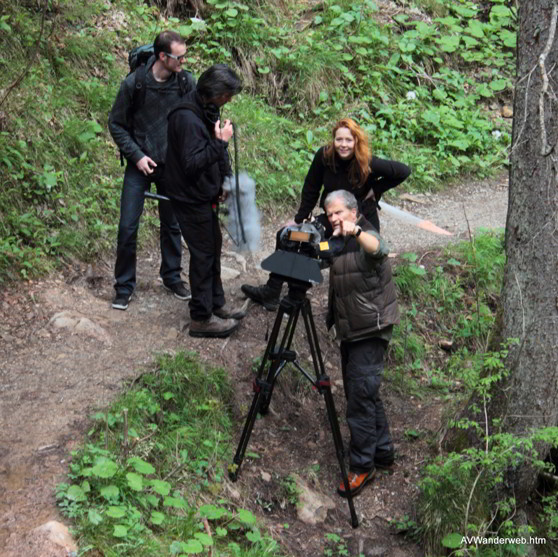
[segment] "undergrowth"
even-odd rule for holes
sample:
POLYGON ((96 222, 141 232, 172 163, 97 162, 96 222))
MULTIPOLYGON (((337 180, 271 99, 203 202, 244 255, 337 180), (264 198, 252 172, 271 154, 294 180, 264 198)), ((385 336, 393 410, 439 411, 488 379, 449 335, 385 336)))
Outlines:
MULTIPOLYGON (((328 139, 332 121, 350 114, 369 132, 373 153, 408 163, 414 172, 404 187, 416 190, 437 189, 465 175, 486 176, 506 164, 510 125, 494 111, 511 99, 511 79, 514 69, 515 9, 502 0, 485 1, 481 7, 470 1, 416 0, 418 10, 384 15, 371 0, 327 0, 315 5, 289 0, 279 3, 206 0, 200 14, 192 10, 196 2, 158 2, 49 0, 36 6, 23 0, 1 1, 0 44, 5 55, 0 62, 6 85, 0 98, 0 281, 35 277, 70 259, 91 260, 114 248, 122 177, 117 151, 106 129, 107 116, 121 79, 127 74, 127 52, 135 45, 151 42, 158 31, 171 26, 181 32, 188 41, 187 66, 196 72, 220 60, 234 66, 243 76, 246 91, 226 107, 227 115, 238 123, 240 164, 256 178, 258 203, 267 209, 291 210, 298 200, 301 186, 314 151, 328 139)), ((157 231, 156 206, 147 205, 139 243, 157 231)))
POLYGON ((225 460, 230 457, 232 424, 229 405, 232 390, 225 370, 202 365, 192 353, 180 353, 174 357, 162 356, 155 370, 141 375, 123 395, 108 408, 93 415, 94 424, 83 447, 73 452, 68 476, 69 482, 58 485, 57 497, 62 513, 73 520, 82 555, 98 552, 106 556, 178 555, 203 554, 211 548, 213 555, 254 557, 278 555, 277 543, 260 530, 254 514, 228 500, 223 489, 223 476, 226 470, 225 460))
MULTIPOLYGON (((445 403, 443 428, 456 428, 473 434, 479 441, 478 445, 465 444, 465 448, 429 458, 423 470, 414 518, 407 516, 394 521, 395 529, 419 543, 429 556, 443 555, 492 557, 526 554, 527 545, 535 545, 542 555, 556 555, 558 550, 557 521, 558 493, 553 484, 541 485, 533 497, 529 527, 517 520, 518 510, 515 498, 506 489, 506 476, 527 460, 537 473, 542 471, 556 477, 553 463, 541 459, 538 452, 542 444, 552 447, 558 446, 558 428, 548 426, 519 436, 505 432, 498 419, 487 425, 484 412, 495 389, 499 389, 509 373, 505 363, 511 339, 497 350, 489 350, 491 333, 499 300, 505 262, 503 233, 482 231, 467 241, 421 257, 414 253, 405 254, 397 262, 394 273, 402 317, 391 344, 390 364, 386 369, 386 377, 390 386, 405 395, 431 400, 433 395, 445 403), (453 419, 464 401, 470 400, 480 401, 473 417, 453 419)), ((407 433, 419 436, 419 431, 412 430, 407 433)))

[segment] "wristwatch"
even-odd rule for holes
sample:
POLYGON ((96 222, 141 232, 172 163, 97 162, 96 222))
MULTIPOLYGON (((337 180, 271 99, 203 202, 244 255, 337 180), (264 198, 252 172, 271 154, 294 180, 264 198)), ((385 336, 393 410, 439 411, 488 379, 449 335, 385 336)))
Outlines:
POLYGON ((355 235, 354 233, 355 239, 356 237, 357 239, 362 232, 362 228, 358 225, 355 227, 356 229, 355 235))

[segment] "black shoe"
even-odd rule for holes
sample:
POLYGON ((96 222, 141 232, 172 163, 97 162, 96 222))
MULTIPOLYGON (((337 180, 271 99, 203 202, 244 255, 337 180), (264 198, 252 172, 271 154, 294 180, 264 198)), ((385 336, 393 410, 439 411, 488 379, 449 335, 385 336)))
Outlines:
POLYGON ((182 280, 179 282, 173 283, 168 285, 164 283, 164 288, 173 293, 175 297, 181 300, 188 300, 192 298, 191 293, 182 280))
POLYGON ((267 285, 253 286, 245 284, 241 286, 242 292, 251 300, 263 306, 267 311, 276 311, 279 304, 279 294, 273 290, 267 285))
POLYGON ((112 309, 125 310, 128 308, 130 297, 131 299, 131 294, 125 293, 119 293, 117 292, 113 300, 112 305, 112 309))

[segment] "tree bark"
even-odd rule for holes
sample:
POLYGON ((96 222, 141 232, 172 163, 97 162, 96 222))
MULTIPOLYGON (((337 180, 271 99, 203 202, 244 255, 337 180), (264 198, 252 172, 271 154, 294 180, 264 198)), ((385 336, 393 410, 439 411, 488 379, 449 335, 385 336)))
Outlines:
MULTIPOLYGON (((558 0, 521 0, 520 5, 520 23, 518 39, 517 81, 515 91, 508 210, 506 226, 506 245, 507 263, 505 271, 502 298, 503 309, 502 338, 519 338, 519 344, 511 349, 506 363, 510 373, 508 380, 500 386, 489 407, 489 416, 503 418, 502 430, 522 436, 539 427, 558 425, 558 152, 557 148, 558 128, 558 78, 558 33, 556 27, 558 16, 558 0)), ((527 462, 509 478, 519 501, 525 499, 535 487, 537 476, 527 462)), ((550 448, 537 447, 545 456, 550 448)))

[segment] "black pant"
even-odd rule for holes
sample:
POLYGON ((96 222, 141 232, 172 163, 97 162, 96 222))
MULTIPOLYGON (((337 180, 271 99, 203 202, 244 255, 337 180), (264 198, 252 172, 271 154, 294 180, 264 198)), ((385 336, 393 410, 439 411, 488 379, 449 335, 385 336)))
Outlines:
MULTIPOLYGON (((140 218, 143 211, 145 192, 153 181, 156 185, 159 194, 165 194, 161 179, 162 173, 162 165, 158 166, 152 175, 146 176, 138 170, 134 164, 129 163, 126 168, 121 198, 120 217, 115 268, 115 288, 118 293, 132 294, 136 286, 136 265, 137 237, 140 218)), ((161 258, 160 275, 167 286, 181 281, 181 236, 178 224, 169 201, 159 201, 158 205, 160 224, 160 240, 161 258)))
POLYGON ((189 303, 191 320, 200 321, 209 319, 214 311, 225 304, 225 298, 221 280, 221 269, 220 262, 222 242, 222 237, 216 209, 212 209, 211 203, 195 205, 172 200, 172 205, 182 233, 190 251, 189 278, 192 297, 189 303))
POLYGON ((357 473, 368 472, 374 468, 374 459, 393 454, 393 446, 383 404, 380 398, 379 392, 383 367, 384 355, 389 342, 378 338, 371 338, 358 341, 341 343, 341 359, 344 387, 347 400, 347 410, 346 415, 351 437, 349 454, 350 460, 350 470, 357 473))

